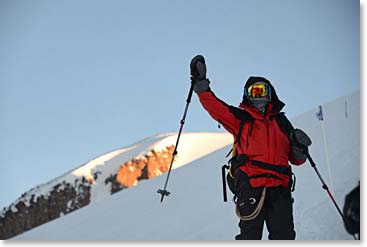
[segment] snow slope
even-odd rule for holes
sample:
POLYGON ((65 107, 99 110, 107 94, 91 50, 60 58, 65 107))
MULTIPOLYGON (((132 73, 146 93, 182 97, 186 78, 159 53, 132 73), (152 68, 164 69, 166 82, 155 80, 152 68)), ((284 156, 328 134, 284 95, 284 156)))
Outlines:
MULTIPOLYGON (((178 135, 172 133, 154 136, 143 140, 126 148, 116 150, 100 156, 84 164, 78 168, 67 173, 47 183, 43 184, 31 189, 14 202, 9 206, 5 208, 0 212, 0 216, 4 215, 9 208, 14 212, 18 212, 15 206, 19 201, 23 201, 29 207, 33 196, 35 201, 42 195, 47 197, 54 188, 54 186, 63 182, 74 184, 75 179, 83 177, 92 182, 91 191, 91 203, 98 201, 110 196, 111 193, 110 186, 104 183, 105 179, 112 174, 116 173, 121 165, 125 162, 134 158, 142 158, 153 150, 158 151, 165 149, 167 146, 174 145, 178 135), (98 172, 98 180, 96 181, 92 175, 98 172)), ((206 133, 190 134, 183 134, 179 144, 180 149, 171 168, 175 169, 212 152, 229 144, 233 141, 232 137, 228 134, 224 133, 206 133), (205 145, 205 149, 201 148, 205 145)), ((62 189, 62 186, 58 188, 62 189)))
MULTIPOLYGON (((149 180, 142 181, 138 185, 94 202, 83 208, 13 238, 17 240, 232 240, 238 232, 238 219, 234 212, 233 202, 224 203, 222 196, 221 167, 226 161, 225 155, 230 148, 231 138, 228 134, 191 133, 182 135, 178 151, 182 163, 172 173, 167 188, 172 194, 160 202, 160 196, 156 191, 163 187, 166 178, 165 174, 149 180)), ((315 116, 316 108, 299 116, 292 120, 294 126, 305 130, 313 140, 310 153, 327 184, 333 188, 334 195, 340 207, 344 205, 344 196, 357 185, 360 178, 360 102, 359 91, 351 95, 337 99, 330 103, 323 105, 324 119, 322 124, 315 116), (330 167, 326 166, 329 159, 330 167)), ((326 193, 321 187, 321 183, 307 161, 302 167, 293 167, 297 177, 294 208, 295 225, 298 240, 309 240, 316 239, 323 240, 339 239, 352 240, 351 236, 346 233, 341 219, 326 193)), ((131 147, 105 155, 74 172, 78 175, 88 173, 89 167, 106 164, 115 159, 131 158, 131 155, 138 155, 141 151, 164 144, 170 138, 175 140, 175 135, 160 135, 145 140, 131 147)), ((265 226, 263 239, 268 239, 265 226)))

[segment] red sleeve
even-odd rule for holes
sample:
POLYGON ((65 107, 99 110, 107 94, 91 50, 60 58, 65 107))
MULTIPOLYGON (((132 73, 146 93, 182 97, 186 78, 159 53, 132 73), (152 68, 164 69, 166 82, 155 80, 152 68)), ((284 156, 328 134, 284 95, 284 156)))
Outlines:
POLYGON ((208 90, 198 94, 199 99, 204 108, 209 114, 212 118, 222 124, 225 129, 233 135, 237 135, 238 130, 240 122, 234 115, 231 111, 231 106, 230 106, 224 102, 217 98, 211 90, 208 90))

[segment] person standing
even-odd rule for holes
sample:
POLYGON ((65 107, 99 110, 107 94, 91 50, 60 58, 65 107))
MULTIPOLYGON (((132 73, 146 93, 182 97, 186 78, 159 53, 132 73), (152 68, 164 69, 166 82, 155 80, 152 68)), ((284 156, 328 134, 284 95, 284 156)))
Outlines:
POLYGON ((276 119, 284 115, 281 111, 285 104, 279 99, 271 82, 262 76, 251 76, 245 84, 243 97, 239 107, 232 106, 219 99, 213 92, 209 86, 210 82, 206 75, 207 70, 204 57, 199 55, 192 58, 190 65, 192 83, 194 83, 194 90, 204 108, 214 120, 218 121, 227 131, 233 135, 236 144, 235 153, 230 172, 235 182, 235 187, 238 192, 237 197, 237 209, 240 220, 239 224, 240 232, 234 239, 239 240, 258 240, 262 239, 263 226, 265 221, 269 234, 268 239, 294 240, 296 236, 294 228, 291 189, 291 170, 288 161, 295 165, 302 165, 307 158, 303 151, 308 144, 301 141, 306 138, 304 132, 298 132, 293 129, 286 134, 276 119))

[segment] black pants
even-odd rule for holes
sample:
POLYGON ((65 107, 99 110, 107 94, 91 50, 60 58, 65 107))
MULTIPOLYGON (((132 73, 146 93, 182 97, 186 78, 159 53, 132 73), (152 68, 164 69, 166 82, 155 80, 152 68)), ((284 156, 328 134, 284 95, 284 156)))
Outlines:
POLYGON ((291 192, 288 188, 280 187, 274 187, 272 188, 267 188, 266 193, 264 204, 259 214, 255 219, 248 221, 244 221, 240 220, 239 226, 241 230, 240 234, 236 236, 235 240, 261 240, 262 236, 264 221, 266 224, 269 234, 268 236, 269 240, 294 240, 296 234, 294 230, 292 202, 291 192))

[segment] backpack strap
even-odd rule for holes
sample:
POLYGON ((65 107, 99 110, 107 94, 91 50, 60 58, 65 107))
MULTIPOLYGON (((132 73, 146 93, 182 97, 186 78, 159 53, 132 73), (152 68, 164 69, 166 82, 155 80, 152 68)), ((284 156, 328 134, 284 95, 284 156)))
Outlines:
POLYGON ((241 148, 241 144, 240 140, 241 138, 244 125, 247 122, 251 122, 253 121, 253 117, 246 111, 237 107, 235 107, 231 106, 229 109, 231 113, 235 116, 236 119, 240 120, 239 129, 237 133, 236 140, 234 141, 232 149, 230 150, 226 156, 227 158, 232 152, 232 157, 235 157, 237 154, 237 149, 236 145, 240 146, 241 148))
MULTIPOLYGON (((279 112, 281 113, 272 116, 277 122, 282 132, 288 137, 289 141, 291 141, 291 136, 294 131, 294 127, 293 126, 286 116, 284 112, 279 112)), ((295 190, 296 181, 296 177, 292 170, 291 166, 289 166, 290 172, 290 180, 291 184, 290 185, 291 192, 294 192, 295 190)))
POLYGON ((247 123, 251 123, 250 134, 250 136, 252 131, 254 119, 249 112, 246 111, 241 109, 238 118, 240 121, 239 129, 238 131, 237 138, 236 142, 238 142, 238 146, 241 147, 241 142, 240 142, 244 125, 247 121, 247 123))
POLYGON ((236 142, 234 143, 238 143, 238 146, 241 147, 241 142, 240 140, 242 135, 242 131, 245 123, 245 120, 241 120, 240 122, 239 129, 237 136, 236 142))
POLYGON ((250 163, 253 165, 263 169, 266 170, 277 172, 277 173, 285 175, 290 176, 292 175, 291 168, 290 166, 281 166, 270 164, 263 162, 254 160, 250 160, 250 163))
POLYGON ((277 122, 279 126, 282 131, 288 138, 290 140, 291 133, 294 132, 294 128, 293 126, 286 116, 284 112, 281 112, 279 113, 272 116, 271 115, 271 119, 275 119, 277 122))

